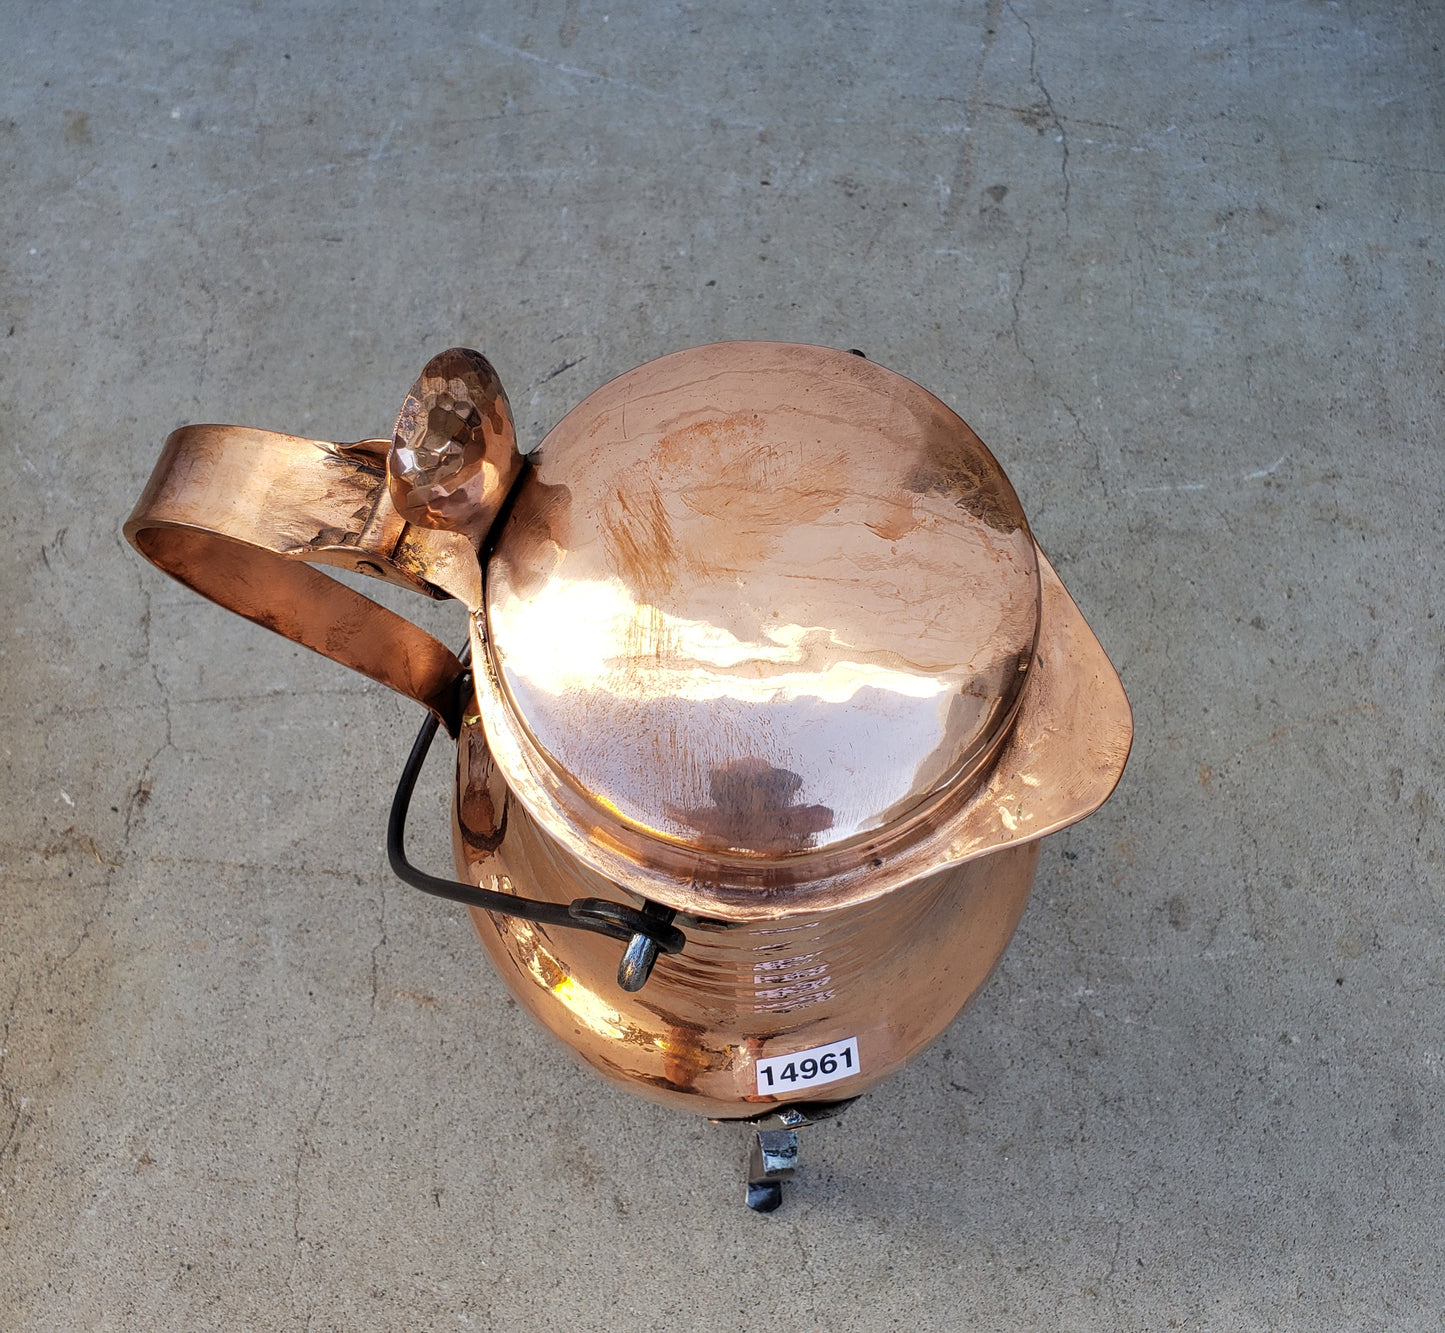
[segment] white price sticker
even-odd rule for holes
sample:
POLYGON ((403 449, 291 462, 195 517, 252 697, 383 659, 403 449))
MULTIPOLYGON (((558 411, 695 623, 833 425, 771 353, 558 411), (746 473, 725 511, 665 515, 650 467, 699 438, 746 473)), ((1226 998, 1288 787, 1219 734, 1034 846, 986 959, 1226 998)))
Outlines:
POLYGON ((757 1090, 759 1094, 780 1094, 819 1086, 850 1077, 860 1072, 857 1038, 852 1037, 840 1042, 764 1059, 757 1063, 757 1090))

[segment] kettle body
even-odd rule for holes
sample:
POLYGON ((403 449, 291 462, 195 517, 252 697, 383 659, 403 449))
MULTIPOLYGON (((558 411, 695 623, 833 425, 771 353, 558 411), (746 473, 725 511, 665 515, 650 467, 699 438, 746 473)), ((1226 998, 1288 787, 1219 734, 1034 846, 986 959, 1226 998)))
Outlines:
MULTIPOLYGON (((593 1069, 648 1100, 718 1119, 750 1119, 776 1106, 849 1100, 888 1076, 939 1035, 987 980, 1009 941, 1026 904, 1041 846, 1033 840, 934 874, 863 903, 745 922, 683 916, 686 949, 659 958, 644 989, 630 993, 617 985, 617 943, 475 908, 471 911, 481 945, 521 1006, 593 1069)), ((563 851, 510 795, 476 723, 460 735, 453 839, 458 873, 465 880, 513 892, 520 886, 558 903, 616 892, 614 885, 563 851)))
POLYGON ((481 944, 520 1003, 583 1061, 641 1096, 721 1120, 844 1103, 895 1071, 948 1025, 996 967, 1026 904, 1042 837, 1096 810, 1120 778, 1132 737, 1132 718, 1116 673, 1038 546, 1002 468, 963 421, 921 387, 856 355, 794 344, 734 343, 679 351, 601 386, 524 458, 496 374, 482 356, 456 348, 431 361, 406 398, 391 438, 341 445, 218 425, 175 432, 125 530, 145 557, 219 603, 413 697, 445 724, 457 747, 453 835, 457 898, 470 903, 481 944), (470 666, 426 633, 325 574, 327 565, 365 573, 466 607, 470 666))

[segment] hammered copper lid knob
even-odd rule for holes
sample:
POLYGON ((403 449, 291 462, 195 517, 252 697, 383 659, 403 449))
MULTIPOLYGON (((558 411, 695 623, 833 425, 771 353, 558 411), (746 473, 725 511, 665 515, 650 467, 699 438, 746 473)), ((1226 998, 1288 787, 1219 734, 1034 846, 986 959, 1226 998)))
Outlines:
POLYGON ((411 388, 398 415, 387 460, 389 494, 404 520, 426 528, 463 532, 480 547, 522 466, 508 400, 495 369, 477 350, 454 347, 431 358, 411 388))

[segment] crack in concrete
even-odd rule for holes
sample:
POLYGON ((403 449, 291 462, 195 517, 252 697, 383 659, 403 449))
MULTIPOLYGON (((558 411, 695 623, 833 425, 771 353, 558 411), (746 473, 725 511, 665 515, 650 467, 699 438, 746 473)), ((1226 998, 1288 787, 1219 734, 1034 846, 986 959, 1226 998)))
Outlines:
MULTIPOLYGON (((276 687, 256 691, 216 696, 190 696, 180 701, 180 706, 186 708, 208 707, 219 704, 243 704, 258 703, 283 697, 290 700, 347 696, 354 699, 358 688, 349 681, 345 686, 304 688, 276 687)), ((34 715, 38 721, 84 717, 113 712, 115 707, 113 702, 91 705, 73 705, 68 702, 59 702, 48 708, 37 711, 34 715)), ((137 704, 134 708, 145 708, 151 705, 137 704)), ((155 706, 164 709, 164 702, 155 706)))
MULTIPOLYGON (((1011 294, 1011 332, 1015 347, 1037 373, 1037 364, 1034 356, 1024 342, 1021 335, 1021 298, 1027 283, 1028 267, 1032 252, 1032 233, 1025 237, 1025 250, 1017 271, 1018 281, 1011 294)), ((1086 429, 1079 414, 1063 395, 1052 389, 1045 389, 1048 395, 1070 418, 1078 435, 1093 453, 1101 491, 1107 501, 1109 494, 1105 472, 1102 446, 1086 429)))
POLYGON ((75 942, 62 957, 47 966, 45 973, 47 980, 53 980, 70 962, 90 938, 92 929, 106 912, 113 892, 113 885, 108 876, 105 888, 98 903, 91 911, 83 916, 80 931, 75 942))
POLYGON ((373 1018, 378 1004, 380 966, 378 957, 379 953, 389 943, 386 922, 386 888, 382 886, 379 893, 378 921, 379 939, 371 951, 371 988, 370 1007, 373 1018))
POLYGON ((303 1198, 301 1171, 302 1163, 308 1152, 314 1157, 320 1156, 314 1142, 313 1133, 319 1121, 319 1116, 329 1090, 329 1085, 324 1074, 322 1086, 311 1114, 301 1129, 292 1169, 291 1191, 293 1205, 292 1209, 293 1251, 290 1280, 293 1284, 300 1261, 300 1250, 303 1245, 309 1245, 309 1240, 300 1232, 300 1220, 303 1198))
POLYGON ((978 112, 986 104, 982 99, 982 76, 997 35, 1003 0, 988 0, 985 15, 985 33, 968 98, 964 107, 964 124, 961 135, 961 145, 952 183, 943 207, 943 220, 946 226, 955 222, 968 196, 973 173, 978 112))
MULTIPOLYGON (((1118 1310, 1118 1295, 1112 1291, 1112 1285, 1118 1270, 1118 1264, 1122 1248, 1123 1226, 1122 1221, 1115 1221, 1115 1227, 1116 1233, 1115 1242, 1108 1269, 1100 1285, 1114 1298, 1116 1314, 1118 1310)), ((1131 1201, 1131 1211, 1136 1211, 1137 1193, 1131 1201)))
MULTIPOLYGON (((132 565, 143 609, 140 619, 143 658, 158 692, 164 731, 163 738, 141 767, 141 772, 126 802, 122 829, 122 848, 128 850, 137 819, 149 801, 154 785, 153 767, 167 748, 173 748, 173 717, 170 699, 153 658, 152 597, 144 572, 139 566, 132 565)), ((121 539, 118 533, 115 539, 119 544, 121 539)))
POLYGON ((1025 30, 1030 42, 1029 72, 1030 80, 1038 89, 1062 150, 1060 165, 1063 186, 1062 207, 1064 218, 1064 234, 1069 235, 1071 221, 1070 212, 1071 181, 1069 171, 1070 148, 1067 131, 1049 90, 1038 70, 1038 44, 1031 24, 1017 10, 1011 0, 1006 0, 1009 11, 1025 30))
POLYGON ((26 1120, 24 1102, 17 1089, 6 1080, 5 1075, 9 1052, 9 1040, 12 1024, 23 985, 23 978, 17 978, 14 990, 6 1004, 3 1028, 0 1028, 0 1098, 10 1111, 8 1126, 0 1146, 0 1164, 9 1158, 11 1164, 8 1173, 0 1177, 5 1183, 4 1187, 7 1193, 14 1183, 18 1153, 18 1140, 22 1130, 22 1121, 26 1120))
POLYGON ((1022 341, 1020 330, 1021 309, 1020 300, 1027 281, 1027 268, 1032 248, 1031 234, 1025 238, 1025 250, 1018 269, 1018 284, 1011 296, 1012 317, 1011 322, 1011 331, 1016 348, 1025 358, 1031 366, 1035 366, 1034 358, 1022 341))
POLYGON ((1095 469, 1103 497, 1107 500, 1110 499, 1104 467, 1102 447, 1083 426, 1080 416, 1070 403, 1059 394, 1051 391, 1051 396, 1071 419, 1078 435, 1093 452, 1095 461, 1095 469))

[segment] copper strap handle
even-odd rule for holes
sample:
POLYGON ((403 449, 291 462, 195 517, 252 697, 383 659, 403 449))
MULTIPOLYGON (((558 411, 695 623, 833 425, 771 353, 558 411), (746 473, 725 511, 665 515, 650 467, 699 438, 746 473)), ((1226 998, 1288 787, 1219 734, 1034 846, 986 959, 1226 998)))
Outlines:
POLYGON ((388 496, 385 439, 344 445, 235 426, 197 425, 173 431, 123 532, 150 562, 221 606, 327 656, 425 705, 455 736, 459 717, 458 687, 465 668, 448 647, 413 624, 312 566, 329 565, 362 573, 438 598, 452 596, 474 611, 480 606, 481 574, 476 548, 466 534, 407 524, 388 496))

